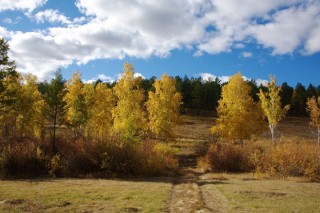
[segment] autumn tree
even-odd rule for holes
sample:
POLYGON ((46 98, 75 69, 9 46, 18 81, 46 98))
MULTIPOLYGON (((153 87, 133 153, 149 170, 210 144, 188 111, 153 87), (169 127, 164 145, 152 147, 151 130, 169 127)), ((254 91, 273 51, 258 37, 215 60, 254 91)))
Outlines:
POLYGON ((73 128, 75 136, 80 136, 82 133, 85 127, 86 123, 88 119, 88 113, 84 90, 83 91, 84 84, 81 80, 81 76, 79 72, 77 72, 73 74, 71 79, 67 81, 66 85, 67 93, 64 98, 64 100, 66 103, 66 107, 67 111, 66 114, 66 119, 69 125, 73 128))
POLYGON ((28 74, 25 78, 19 77, 19 81, 16 82, 16 84, 9 84, 14 87, 16 100, 13 106, 13 109, 9 111, 5 114, 1 116, 2 124, 5 129, 5 136, 18 137, 20 138, 25 137, 35 137, 39 138, 43 136, 45 120, 43 114, 44 102, 40 93, 38 90, 37 79, 34 75, 28 74))
POLYGON ((94 87, 90 84, 86 85, 84 89, 85 89, 86 98, 88 107, 88 112, 89 116, 88 123, 86 129, 86 134, 90 137, 95 138, 99 140, 104 140, 110 136, 113 122, 112 117, 112 110, 114 106, 114 99, 112 89, 108 88, 106 84, 99 83, 94 87))
POLYGON ((286 106, 282 108, 281 98, 280 95, 281 87, 277 86, 276 84, 276 80, 272 75, 270 78, 270 82, 268 83, 267 90, 266 92, 260 89, 260 93, 258 95, 261 101, 262 108, 264 113, 268 120, 269 126, 270 132, 271 130, 272 140, 273 145, 274 143, 274 131, 278 124, 284 117, 290 107, 290 105, 286 105, 286 106))
POLYGON ((148 126, 152 134, 153 134, 157 137, 164 138, 173 138, 174 136, 173 128, 176 124, 179 118, 179 108, 181 104, 182 96, 177 92, 175 79, 171 78, 165 74, 163 74, 160 80, 156 80, 153 86, 155 89, 155 91, 149 91, 149 96, 148 100, 146 104, 148 113, 148 126))
POLYGON ((44 124, 45 122, 45 118, 43 114, 44 104, 45 104, 41 94, 38 89, 37 78, 36 76, 29 74, 25 76, 24 82, 25 82, 22 86, 22 90, 20 94, 19 101, 19 112, 20 110, 19 116, 17 122, 22 135, 34 135, 39 138, 44 136, 44 132, 45 128, 44 124))
POLYGON ((0 38, 0 114, 2 114, 6 113, 12 109, 14 101, 16 101, 15 94, 16 90, 14 90, 14 86, 11 84, 16 84, 17 82, 18 75, 16 71, 16 69, 15 62, 10 60, 8 55, 9 47, 8 43, 2 38, 0 38))
POLYGON ((317 99, 314 97, 310 98, 309 98, 306 105, 307 105, 307 109, 306 107, 307 112, 309 112, 311 120, 311 125, 317 128, 318 141, 318 145, 320 145, 320 97, 317 98, 317 99))
POLYGON ((230 82, 222 87, 222 97, 219 101, 219 105, 217 109, 218 117, 216 121, 216 125, 212 128, 212 132, 219 135, 223 139, 237 140, 237 138, 241 142, 245 139, 249 139, 251 135, 260 133, 262 131, 264 122, 263 119, 261 107, 256 103, 250 95, 250 87, 243 79, 240 72, 230 78, 230 82))
POLYGON ((20 75, 16 73, 16 76, 9 76, 7 77, 1 82, 4 88, 3 92, 1 95, 0 120, 1 132, 1 136, 7 138, 12 137, 10 138, 14 138, 18 137, 17 121, 17 117, 19 112, 17 111, 19 103, 18 102, 19 97, 19 93, 21 93, 21 85, 22 79, 20 75))
POLYGON ((66 102, 64 101, 64 97, 66 94, 65 81, 62 76, 61 71, 62 70, 57 70, 55 73, 54 78, 52 78, 50 82, 44 82, 39 85, 41 91, 44 98, 45 104, 45 108, 44 113, 46 117, 46 118, 50 123, 52 126, 52 152, 54 153, 56 149, 56 130, 58 125, 64 123, 64 118, 66 111, 66 102))
POLYGON ((140 87, 141 77, 134 77, 134 70, 132 64, 125 63, 124 67, 124 71, 121 77, 116 85, 114 86, 113 91, 115 97, 116 103, 116 107, 112 111, 112 115, 114 123, 113 126, 113 134, 118 135, 122 137, 127 140, 135 139, 135 137, 144 133, 146 129, 146 119, 145 112, 143 109, 144 91, 140 87))

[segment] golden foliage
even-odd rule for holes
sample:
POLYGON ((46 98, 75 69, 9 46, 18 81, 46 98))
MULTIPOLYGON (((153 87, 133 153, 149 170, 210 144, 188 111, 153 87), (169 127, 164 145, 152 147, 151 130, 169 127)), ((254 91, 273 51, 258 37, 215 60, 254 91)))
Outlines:
POLYGON ((314 97, 310 98, 309 98, 307 102, 307 110, 310 114, 311 121, 311 125, 319 129, 320 129, 320 97, 317 98, 317 99, 314 97))
POLYGON ((290 107, 289 105, 286 105, 283 109, 281 105, 281 98, 279 94, 282 88, 276 85, 276 80, 275 78, 271 76, 270 81, 267 87, 268 91, 264 92, 260 89, 260 93, 258 95, 261 101, 261 105, 264 113, 268 120, 269 126, 272 136, 272 142, 274 142, 274 130, 278 124, 285 116, 290 107))
POLYGON ((113 125, 113 134, 121 136, 126 139, 134 139, 134 137, 145 133, 146 127, 146 119, 145 113, 143 109, 144 91, 140 87, 141 77, 134 77, 134 72, 132 64, 125 63, 124 68, 124 72, 121 77, 117 84, 113 89, 113 91, 116 101, 116 106, 112 109, 113 125))
POLYGON ((45 127, 44 126, 45 119, 43 113, 44 101, 37 87, 37 79, 35 75, 27 74, 24 80, 21 76, 19 79, 21 81, 12 82, 9 84, 7 86, 16 91, 15 95, 16 101, 14 104, 14 109, 2 116, 1 115, 2 124, 7 126, 7 131, 6 135, 11 136, 28 137, 35 136, 39 139, 42 135, 45 127))
POLYGON ((228 84, 224 85, 222 88, 222 97, 219 101, 219 105, 217 109, 218 117, 216 123, 216 125, 212 128, 212 132, 219 135, 222 139, 238 140, 248 139, 251 135, 261 133, 264 122, 263 121, 262 111, 260 106, 251 98, 250 94, 251 88, 246 83, 243 79, 240 72, 232 76, 228 84))
POLYGON ((67 93, 64 98, 65 103, 66 101, 66 106, 67 110, 66 117, 67 122, 73 127, 77 129, 82 129, 84 128, 88 118, 87 108, 86 106, 84 88, 83 90, 84 85, 81 81, 81 76, 79 72, 77 72, 72 75, 72 79, 68 80, 66 84, 67 93))
POLYGON ((111 128, 113 123, 112 120, 112 116, 111 112, 114 105, 114 99, 113 95, 112 90, 102 83, 99 83, 94 89, 92 84, 86 85, 85 88, 86 99, 88 103, 88 110, 89 118, 88 123, 86 129, 86 135, 87 135, 93 138, 97 138, 99 140, 107 139, 110 134, 111 128))
POLYGON ((149 91, 149 98, 146 104, 147 108, 149 121, 148 125, 151 132, 153 134, 157 137, 168 138, 174 138, 173 128, 179 120, 179 108, 181 104, 182 96, 177 92, 175 79, 163 74, 161 80, 156 80, 154 84, 155 91, 149 91))
POLYGON ((318 136, 318 143, 320 146, 320 97, 317 98, 317 99, 314 97, 310 98, 309 98, 307 102, 307 110, 310 114, 311 121, 311 125, 317 128, 318 136))

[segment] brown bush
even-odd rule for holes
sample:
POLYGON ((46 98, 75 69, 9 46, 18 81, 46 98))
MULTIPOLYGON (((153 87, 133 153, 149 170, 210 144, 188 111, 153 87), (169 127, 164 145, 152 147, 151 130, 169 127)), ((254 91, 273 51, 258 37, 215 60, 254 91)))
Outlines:
POLYGON ((175 151, 169 146, 165 144, 161 143, 157 143, 150 141, 144 141, 137 146, 135 150, 135 156, 137 164, 135 164, 135 172, 139 174, 155 175, 159 175, 166 174, 169 172, 174 171, 178 168, 178 160, 174 157, 175 151))
POLYGON ((18 177, 30 177, 42 175, 51 175, 57 177, 70 176, 74 177, 97 173, 101 174, 147 175, 152 175, 167 174, 178 168, 178 162, 174 155, 173 149, 168 145, 151 141, 142 141, 128 142, 117 139, 113 139, 102 141, 87 141, 82 138, 67 141, 59 136, 56 141, 57 153, 52 153, 50 142, 44 142, 40 144, 36 142, 27 141, 7 143, 0 147, 0 176, 5 177, 11 176, 18 177))
POLYGON ((271 175, 280 176, 304 176, 311 179, 316 180, 320 180, 320 147, 316 145, 303 143, 287 143, 274 146, 269 146, 262 150, 256 151, 252 157, 252 161, 256 168, 257 172, 267 173, 271 175))
POLYGON ((251 163, 250 158, 251 154, 255 151, 255 146, 248 144, 238 145, 223 143, 221 144, 212 144, 209 148, 205 156, 198 159, 198 165, 206 170, 210 170, 216 172, 249 172, 254 170, 254 165, 251 163))
POLYGON ((38 155, 39 145, 37 142, 27 141, 21 142, 14 142, 2 147, 2 150, 0 168, 1 176, 5 177, 9 177, 13 176, 18 177, 31 177, 45 175, 47 174, 47 167, 46 160, 42 158, 38 155))

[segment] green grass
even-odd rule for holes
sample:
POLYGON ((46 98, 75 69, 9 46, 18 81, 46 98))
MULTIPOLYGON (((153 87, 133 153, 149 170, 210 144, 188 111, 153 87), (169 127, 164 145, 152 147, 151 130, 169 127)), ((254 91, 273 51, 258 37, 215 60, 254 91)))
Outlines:
POLYGON ((276 179, 268 179, 258 178, 251 174, 206 174, 206 181, 209 181, 208 184, 212 184, 226 197, 229 202, 228 205, 233 212, 320 212, 320 207, 319 203, 320 197, 320 183, 315 183, 303 182, 303 179, 298 178, 282 180, 276 179))
POLYGON ((159 181, 135 181, 124 181, 95 179, 46 179, 44 180, 30 180, 0 181, 0 212, 82 212, 86 211, 113 212, 162 212, 167 208, 167 204, 172 184, 159 181))

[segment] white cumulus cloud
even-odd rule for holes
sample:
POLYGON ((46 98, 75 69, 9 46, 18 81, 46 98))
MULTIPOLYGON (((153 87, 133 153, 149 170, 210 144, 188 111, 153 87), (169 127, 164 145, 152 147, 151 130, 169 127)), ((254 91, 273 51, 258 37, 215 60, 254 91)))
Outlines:
MULTIPOLYGON (((197 75, 199 75, 203 81, 213 81, 217 78, 219 79, 221 83, 227 83, 230 79, 233 76, 217 76, 213 74, 209 73, 201 73, 197 75)), ((268 81, 263 79, 257 78, 259 79, 255 79, 255 83, 256 82, 259 87, 261 84, 265 86, 267 85, 268 81)), ((242 78, 246 81, 251 81, 252 79, 245 76, 242 76, 242 78)))
MULTIPOLYGON (((249 44, 256 42, 263 48, 270 50, 272 55, 291 54, 295 52, 305 54, 313 54, 320 51, 320 2, 316 0, 270 0, 266 1, 246 0, 163 0, 159 1, 141 0, 76 0, 75 4, 82 14, 72 20, 58 11, 49 9, 33 14, 30 11, 44 4, 47 0, 21 0, 11 1, 1 0, 0 5, 0 10, 16 9, 29 11, 32 17, 40 22, 56 23, 55 27, 51 27, 35 32, 16 32, 0 27, 0 35, 10 35, 10 55, 17 63, 19 70, 23 72, 32 72, 41 78, 46 76, 58 67, 67 66, 74 63, 83 64, 96 59, 122 59, 126 57, 141 58, 145 59, 152 56, 161 57, 169 57, 173 50, 187 49, 193 52, 195 56, 201 57, 203 53, 216 54, 233 51, 234 48, 243 49, 249 44)), ((243 57, 249 57, 250 53, 243 52, 243 57)))
POLYGON ((48 1, 46 0, 1 0, 0 3, 0 11, 9 10, 24 10, 30 12, 31 12, 35 9, 43 5, 48 1))
POLYGON ((49 9, 49 10, 40 11, 34 15, 36 21, 39 22, 43 23, 44 22, 54 23, 71 24, 71 21, 65 16, 58 11, 57 10, 53 10, 49 9))
POLYGON ((249 58, 253 56, 254 55, 250 52, 244 51, 246 52, 242 52, 241 55, 241 56, 245 58, 249 58))
POLYGON ((98 80, 98 79, 102 81, 103 82, 113 83, 115 80, 115 78, 108 76, 107 76, 104 74, 98 74, 98 76, 93 78, 89 80, 84 80, 84 83, 92 83, 98 80))

